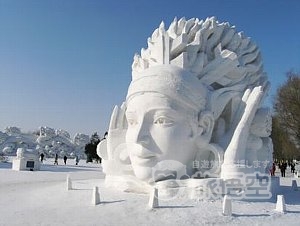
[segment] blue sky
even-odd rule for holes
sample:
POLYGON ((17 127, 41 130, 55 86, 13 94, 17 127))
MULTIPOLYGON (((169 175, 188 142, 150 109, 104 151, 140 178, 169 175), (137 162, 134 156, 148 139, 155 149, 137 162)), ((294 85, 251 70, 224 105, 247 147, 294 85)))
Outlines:
POLYGON ((77 132, 85 133, 89 135, 97 131, 101 136, 107 129, 112 109, 117 104, 121 104, 125 97, 127 89, 131 79, 131 65, 134 54, 147 45, 147 39, 163 20, 167 27, 175 17, 179 18, 183 17, 204 19, 215 15, 220 22, 228 22, 251 38, 260 47, 264 62, 264 67, 272 86, 267 102, 269 106, 278 86, 284 82, 286 72, 290 70, 300 71, 300 1, 294 0, 178 0, 37 0, 0 0, 0 130, 4 130, 8 126, 16 126, 25 131, 31 131, 36 129, 40 126, 48 126, 67 130, 73 135, 77 132))

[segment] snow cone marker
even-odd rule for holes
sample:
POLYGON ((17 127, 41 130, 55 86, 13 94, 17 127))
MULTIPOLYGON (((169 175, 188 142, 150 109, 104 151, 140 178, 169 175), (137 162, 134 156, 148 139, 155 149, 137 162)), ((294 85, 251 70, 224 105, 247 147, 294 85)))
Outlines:
POLYGON ((99 190, 97 186, 96 185, 93 189, 92 202, 93 205, 97 205, 100 204, 100 195, 99 190))
POLYGON ((285 200, 283 195, 277 195, 277 199, 276 208, 275 210, 279 212, 284 213, 286 212, 286 207, 285 200))
POLYGON ((71 175, 67 175, 67 181, 66 179, 67 186, 67 190, 72 190, 72 182, 70 176, 71 175))
POLYGON ((225 216, 231 216, 232 214, 232 202, 231 198, 227 195, 225 195, 223 199, 223 210, 222 214, 225 216))
POLYGON ((157 188, 153 188, 151 192, 150 193, 149 201, 148 205, 151 209, 159 207, 158 196, 158 190, 157 188))

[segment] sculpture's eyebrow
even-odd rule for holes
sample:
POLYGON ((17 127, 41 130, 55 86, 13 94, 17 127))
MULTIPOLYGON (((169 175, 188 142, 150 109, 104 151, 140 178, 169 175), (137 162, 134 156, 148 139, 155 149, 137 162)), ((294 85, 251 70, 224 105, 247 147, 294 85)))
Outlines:
POLYGON ((155 109, 154 114, 154 116, 166 115, 171 116, 177 116, 178 114, 176 111, 171 108, 164 108, 160 109, 155 109))
MULTIPOLYGON (((153 107, 149 107, 145 112, 145 113, 158 111, 160 112, 164 112, 178 114, 176 110, 171 107, 167 106, 169 107, 163 106, 165 107, 157 106, 151 106, 153 107)), ((133 109, 127 108, 126 113, 131 114, 137 114, 137 110, 135 109, 133 109)))

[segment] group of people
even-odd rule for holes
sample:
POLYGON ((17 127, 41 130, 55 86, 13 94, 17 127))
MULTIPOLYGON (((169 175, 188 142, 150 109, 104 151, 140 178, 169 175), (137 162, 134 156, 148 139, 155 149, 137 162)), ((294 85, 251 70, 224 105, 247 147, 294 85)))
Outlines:
MULTIPOLYGON (((58 154, 55 154, 54 161, 54 165, 58 165, 58 156, 59 158, 58 154)), ((75 155, 75 164, 78 165, 79 161, 79 156, 77 155, 75 155)), ((43 162, 44 160, 45 155, 42 153, 40 155, 40 161, 43 162)), ((67 163, 67 159, 69 158, 65 155, 63 158, 65 166, 67 163)))
MULTIPOLYGON (((281 173, 281 176, 284 177, 286 176, 286 171, 287 167, 290 167, 291 171, 291 173, 295 173, 295 166, 296 166, 295 162, 291 161, 288 162, 283 160, 277 163, 281 173)), ((274 176, 275 175, 276 165, 274 162, 270 171, 271 176, 274 176)))
MULTIPOLYGON (((79 161, 79 159, 78 155, 75 155, 75 165, 78 165, 79 161)), ((56 154, 55 157, 54 165, 58 165, 58 154, 56 154)), ((67 159, 69 158, 65 155, 64 155, 63 159, 65 166, 67 163, 67 159)))

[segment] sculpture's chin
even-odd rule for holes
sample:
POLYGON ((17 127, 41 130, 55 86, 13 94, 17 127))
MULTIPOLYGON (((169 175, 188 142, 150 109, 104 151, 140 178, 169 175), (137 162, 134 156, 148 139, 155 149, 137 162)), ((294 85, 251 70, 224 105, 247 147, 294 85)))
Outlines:
POLYGON ((134 172, 137 178, 143 181, 147 182, 151 181, 152 177, 152 167, 135 166, 133 166, 134 172))

